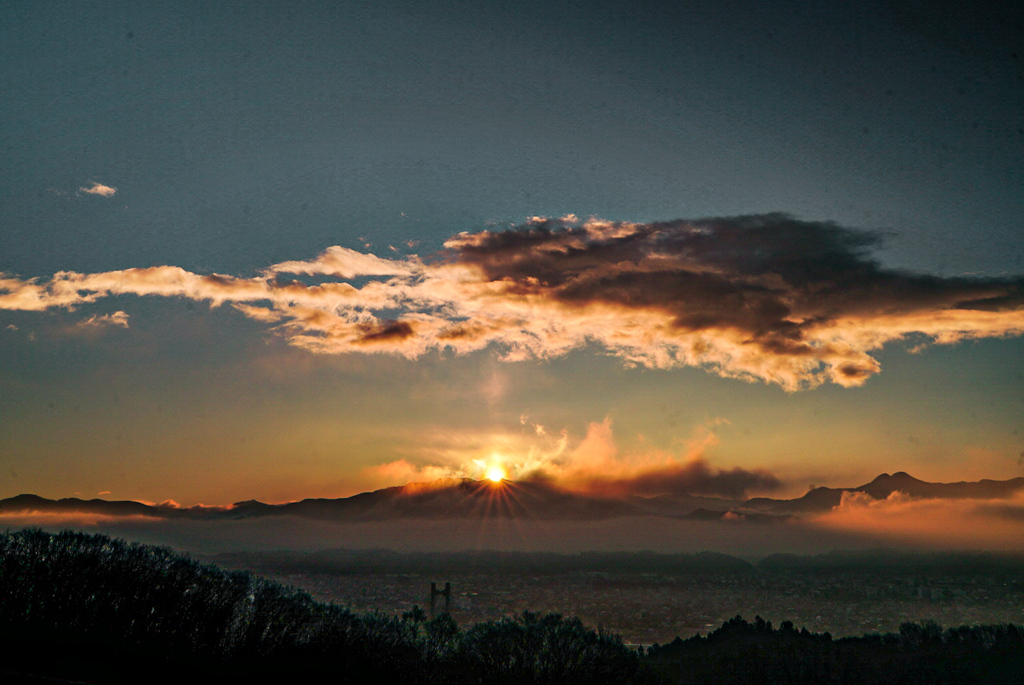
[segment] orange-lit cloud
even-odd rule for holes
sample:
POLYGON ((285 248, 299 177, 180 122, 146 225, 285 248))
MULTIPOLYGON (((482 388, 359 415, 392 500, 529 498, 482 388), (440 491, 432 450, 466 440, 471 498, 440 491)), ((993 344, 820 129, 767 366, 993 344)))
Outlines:
POLYGON ((719 442, 715 429, 722 421, 699 426, 678 452, 647 447, 624 452, 617 443, 610 419, 590 423, 584 437, 573 437, 568 430, 553 431, 524 417, 522 421, 528 432, 517 435, 459 433, 457 437, 442 435, 422 435, 419 454, 363 470, 350 485, 360 488, 376 488, 444 478, 484 478, 489 467, 500 466, 512 480, 539 481, 574 491, 613 496, 633 495, 690 494, 742 498, 753 492, 764 493, 779 489, 782 481, 765 469, 721 468, 712 465, 706 452, 719 442))
POLYGON ((938 549, 966 549, 1019 550, 1019 541, 1024 539, 1024 491, 1008 499, 915 499, 897 491, 885 499, 874 499, 865 493, 845 492, 840 505, 828 512, 811 518, 809 524, 832 532, 851 533, 878 540, 881 544, 923 546, 938 549))
POLYGON ((768 470, 739 468, 723 469, 711 466, 705 452, 719 441, 713 429, 719 422, 697 428, 680 454, 654 449, 623 454, 616 444, 610 419, 591 423, 586 436, 574 449, 567 449, 565 432, 551 452, 532 451, 529 460, 518 467, 521 478, 544 480, 570 489, 609 495, 638 495, 691 494, 743 498, 751 491, 766 492, 778 489, 783 483, 768 470))
POLYGON ((884 269, 869 256, 880 240, 876 235, 822 222, 804 222, 779 214, 642 224, 575 219, 534 219, 514 230, 452 236, 442 252, 425 261, 416 256, 389 258, 333 246, 313 260, 282 262, 251 278, 195 274, 171 265, 91 274, 60 272, 48 280, 0 277, 0 309, 40 310, 78 305, 124 294, 190 298, 216 305, 229 303, 246 316, 269 325, 293 345, 324 354, 384 352, 413 358, 438 349, 463 354, 494 346, 505 360, 550 359, 594 343, 629 364, 657 368, 697 366, 726 377, 765 381, 794 391, 827 382, 857 386, 881 370, 872 353, 893 341, 910 340, 918 351, 925 344, 949 344, 968 339, 1024 334, 1024 278, 945 278, 884 269))
POLYGON ((266 273, 271 274, 283 273, 287 274, 326 275, 348 279, 364 276, 380 276, 411 275, 420 270, 414 257, 404 260, 393 260, 337 246, 333 246, 325 250, 317 259, 310 261, 288 261, 270 267, 266 273))
POLYGON ((117 191, 116 188, 93 181, 89 186, 80 187, 78 192, 106 197, 113 197, 117 191))
POLYGON ((360 473, 354 480, 361 489, 376 489, 411 483, 433 482, 438 480, 454 478, 471 477, 464 468, 432 464, 422 464, 418 465, 404 459, 400 459, 395 461, 365 468, 360 473))
POLYGON ((77 327, 86 329, 95 328, 101 328, 109 326, 117 326, 125 328, 129 328, 129 318, 128 314, 122 311, 117 311, 109 314, 99 315, 93 315, 77 323, 77 327))

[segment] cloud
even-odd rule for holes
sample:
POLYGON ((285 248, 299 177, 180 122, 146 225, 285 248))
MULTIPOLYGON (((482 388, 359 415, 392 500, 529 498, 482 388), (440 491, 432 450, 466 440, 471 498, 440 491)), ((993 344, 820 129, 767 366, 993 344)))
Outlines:
POLYGON ((117 191, 116 188, 93 181, 92 180, 91 185, 80 187, 79 192, 88 194, 97 195, 104 197, 113 197, 117 191))
POLYGON ((840 505, 828 512, 809 519, 809 525, 834 532, 861 535, 887 545, 896 544, 937 549, 1007 549, 1008 541, 1020 540, 1024 532, 1024 492, 1003 500, 949 499, 915 499, 901 492, 895 492, 887 498, 879 500, 861 492, 844 492, 840 505))
POLYGON ((870 255, 880 244, 880 235, 824 222, 806 222, 781 214, 645 223, 536 218, 512 230, 457 234, 447 241, 443 250, 425 260, 416 256, 388 258, 334 246, 313 260, 276 263, 253 278, 195 274, 170 265, 92 274, 60 272, 48 280, 0 277, 0 309, 42 310, 81 304, 124 294, 175 297, 232 305, 246 316, 269 325, 292 344, 319 354, 381 352, 415 358, 433 349, 465 354, 493 346, 504 360, 549 359, 595 344, 628 364, 653 368, 700 367, 725 377, 767 382, 795 391, 830 382, 845 386, 859 386, 882 369, 872 353, 897 340, 914 341, 914 352, 929 344, 952 344, 966 339, 1024 335, 1024 278, 946 278, 882 268, 870 255))
POLYGON ((537 220, 514 231, 462 234, 445 243, 461 263, 479 269, 487 283, 502 285, 506 294, 557 310, 568 331, 602 343, 612 352, 634 363, 656 367, 700 365, 727 376, 770 381, 791 389, 813 386, 827 380, 843 385, 859 385, 881 368, 868 353, 889 342, 917 333, 943 344, 969 338, 1024 333, 1024 279, 946 279, 882 269, 868 254, 881 241, 878 235, 820 222, 802 222, 782 214, 642 224, 596 221, 537 220), (596 330, 601 321, 617 324, 604 331, 596 330))
MULTIPOLYGON (((721 421, 697 427, 679 455, 655 449, 648 449, 626 454, 621 453, 614 438, 611 420, 607 418, 603 421, 590 423, 586 436, 575 449, 567 450, 567 435, 563 433, 555 449, 548 452, 534 451, 528 461, 518 467, 518 472, 527 480, 542 480, 568 488, 606 495, 642 495, 687 494, 743 498, 751 491, 767 492, 779 489, 783 482, 765 469, 750 470, 739 467, 724 469, 711 466, 705 452, 719 441, 714 429, 721 421)), ((538 437, 544 437, 547 433, 538 431, 538 437)))
POLYGON ((1024 498, 1018 498, 1018 501, 1013 501, 1005 503, 988 503, 977 506, 977 512, 984 514, 1000 519, 1017 522, 1024 523, 1024 498))
POLYGON ((363 488, 376 489, 412 483, 427 483, 442 479, 470 477, 463 469, 454 467, 430 464, 418 465, 404 459, 400 459, 391 462, 364 468, 353 481, 363 488))
POLYGON ((99 315, 93 315, 77 323, 75 327, 86 329, 92 329, 101 328, 109 326, 118 326, 129 329, 128 314, 123 311, 117 311, 109 314, 99 315))
POLYGON ((229 301, 236 302, 256 301, 267 297, 270 289, 264 279, 245 279, 219 275, 198 275, 174 266, 155 266, 89 274, 65 271, 56 273, 49 281, 43 282, 36 278, 24 280, 13 278, 0 278, 0 309, 34 311, 41 311, 56 307, 72 308, 107 297, 124 295, 179 297, 196 300, 206 300, 215 306, 229 301))
POLYGON ((783 483, 770 472, 764 469, 749 470, 737 467, 732 469, 719 469, 712 467, 703 459, 694 459, 685 463, 669 465, 641 472, 632 478, 611 483, 616 487, 635 494, 647 495, 674 494, 716 495, 731 498, 744 498, 750 491, 767 492, 779 489, 783 483))
POLYGON ((288 261, 270 267, 266 273, 271 274, 282 274, 328 275, 348 279, 362 276, 377 276, 410 275, 418 271, 415 258, 399 261, 380 257, 337 246, 333 246, 324 251, 317 259, 310 261, 288 261))
POLYGON ((713 465, 708 452, 718 443, 717 428, 727 422, 719 420, 696 426, 689 437, 670 450, 659 449, 641 441, 625 450, 619 447, 610 418, 589 423, 584 435, 572 435, 568 429, 555 430, 533 422, 523 415, 517 430, 414 430, 405 436, 408 445, 397 460, 363 469, 355 478, 346 480, 346 490, 353 493, 370 489, 445 478, 483 478, 490 466, 501 466, 512 480, 542 482, 571 490, 610 496, 678 494, 682 493, 741 498, 752 492, 771 492, 783 484, 775 475, 763 469, 721 468, 713 465))

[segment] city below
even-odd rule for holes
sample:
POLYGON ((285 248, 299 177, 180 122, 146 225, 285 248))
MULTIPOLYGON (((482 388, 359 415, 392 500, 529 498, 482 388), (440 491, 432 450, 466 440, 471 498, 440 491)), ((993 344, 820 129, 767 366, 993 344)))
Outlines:
MULTIPOLYGON (((355 610, 400 614, 418 606, 430 611, 432 582, 439 588, 451 582, 450 613, 461 626, 529 611, 578 616, 587 624, 619 634, 627 644, 648 645, 710 632, 737 614, 752 621, 757 615, 777 626, 787 620, 812 632, 829 632, 835 637, 898 631, 903 622, 932 620, 943 626, 1024 623, 1024 556, 970 553, 898 553, 884 550, 809 556, 772 555, 754 564, 722 554, 662 555, 643 553, 590 553, 571 555, 483 552, 456 554, 402 554, 382 551, 301 553, 238 553, 214 555, 205 559, 225 568, 250 570, 308 592, 316 599, 347 606, 355 610)), ((435 597, 435 611, 444 610, 444 597, 435 597)))

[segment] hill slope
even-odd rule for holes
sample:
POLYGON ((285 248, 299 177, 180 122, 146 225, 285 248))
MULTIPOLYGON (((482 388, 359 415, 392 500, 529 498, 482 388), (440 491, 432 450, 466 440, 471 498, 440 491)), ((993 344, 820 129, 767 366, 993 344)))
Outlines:
POLYGON ((413 683, 545 682, 557 683, 639 682, 639 660, 617 638, 590 630, 575 619, 531 614, 478 625, 462 633, 447 613, 429 621, 418 609, 400 617, 377 614, 357 614, 341 607, 314 602, 306 593, 241 572, 228 572, 161 548, 68 531, 53 536, 34 529, 0 535, 0 649, 0 682, 37 682, 28 676, 65 679, 89 683, 178 683, 210 680, 251 684, 284 682, 413 683))

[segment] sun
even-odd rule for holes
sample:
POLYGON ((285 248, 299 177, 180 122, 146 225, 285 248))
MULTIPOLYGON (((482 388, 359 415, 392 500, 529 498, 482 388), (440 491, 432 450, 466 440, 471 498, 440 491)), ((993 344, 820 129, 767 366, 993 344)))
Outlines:
POLYGON ((487 479, 495 483, 499 483, 506 478, 506 472, 500 465, 493 465, 487 468, 485 475, 487 479))

